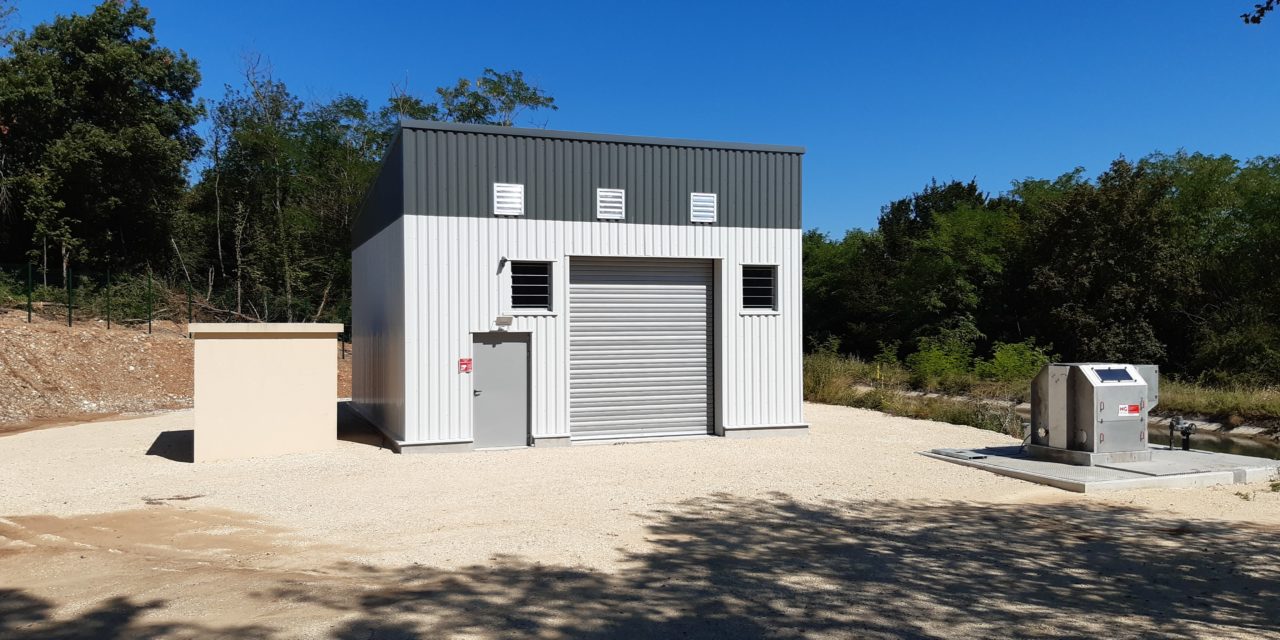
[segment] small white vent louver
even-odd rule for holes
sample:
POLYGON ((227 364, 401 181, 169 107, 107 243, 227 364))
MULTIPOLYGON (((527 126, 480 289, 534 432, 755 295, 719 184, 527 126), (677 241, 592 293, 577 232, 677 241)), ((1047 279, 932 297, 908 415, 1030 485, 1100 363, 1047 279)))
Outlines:
POLYGON ((501 216, 522 216, 524 212, 524 184, 514 184, 494 183, 493 194, 493 214, 501 216))
POLYGON ((625 191, 620 189, 597 188, 596 193, 596 211, 598 219, 625 219, 625 191))
POLYGON ((690 198, 690 203, 691 221, 699 223, 713 223, 717 221, 717 194, 711 193, 691 193, 690 198))

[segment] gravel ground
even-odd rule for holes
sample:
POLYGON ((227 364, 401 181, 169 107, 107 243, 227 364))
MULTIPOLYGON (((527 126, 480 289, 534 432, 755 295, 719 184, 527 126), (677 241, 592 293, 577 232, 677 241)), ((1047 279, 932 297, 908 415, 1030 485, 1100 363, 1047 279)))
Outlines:
POLYGON ((1010 443, 999 434, 842 407, 807 405, 808 437, 749 440, 705 440, 492 452, 396 456, 354 432, 331 453, 195 465, 183 462, 191 412, 35 431, 0 438, 0 621, 0 637, 546 637, 1079 637, 1083 636, 1280 637, 1280 613, 1267 602, 1280 594, 1280 495, 1263 485, 1080 496, 918 456, 921 449, 1010 443))

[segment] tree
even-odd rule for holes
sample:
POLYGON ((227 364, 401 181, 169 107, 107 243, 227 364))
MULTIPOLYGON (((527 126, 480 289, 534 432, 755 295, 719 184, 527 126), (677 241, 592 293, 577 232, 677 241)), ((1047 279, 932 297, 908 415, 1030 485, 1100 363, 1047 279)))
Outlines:
POLYGON ((1267 14, 1274 10, 1280 0, 1264 0, 1264 2, 1254 5, 1253 9, 1240 15, 1245 24, 1260 24, 1267 14))
POLYGON ((978 327, 978 316, 990 310, 1005 284, 1003 277, 1006 262, 1016 251, 1021 233, 1016 216, 1006 207, 985 202, 978 206, 969 201, 933 215, 932 224, 913 244, 912 252, 896 284, 897 296, 901 303, 901 322, 914 328, 915 338, 936 336, 945 331, 969 335, 976 341, 987 337, 978 327))
POLYGON ((106 0, 89 15, 60 16, 52 22, 6 36, 10 55, 0 59, 0 145, 3 149, 0 206, 8 251, 0 259, 15 259, 30 245, 47 261, 49 250, 56 251, 64 271, 73 259, 101 264, 110 260, 133 266, 148 262, 154 255, 167 255, 169 221, 184 192, 186 165, 199 153, 201 142, 193 128, 203 111, 192 96, 199 81, 198 65, 184 53, 159 46, 147 10, 134 1, 106 0))
POLYGON ((481 77, 476 80, 460 79, 453 86, 436 89, 440 99, 439 113, 445 120, 466 123, 513 126, 517 117, 526 110, 548 109, 557 110, 554 99, 525 81, 521 71, 511 71, 500 73, 487 67, 481 77))
POLYGON ((883 208, 878 223, 884 241, 886 256, 891 265, 899 267, 910 260, 916 241, 925 235, 931 227, 936 214, 953 210, 962 205, 977 207, 984 206, 987 199, 973 180, 968 183, 952 181, 942 185, 934 179, 920 192, 894 202, 883 208))
POLYGON ((1152 362, 1164 360, 1167 348, 1157 333, 1158 315, 1171 312, 1171 304, 1196 285, 1196 274, 1181 257, 1173 211, 1168 198, 1172 191, 1170 180, 1140 163, 1136 165, 1121 158, 1097 178, 1097 184, 1066 181, 1066 192, 1024 212, 1029 250, 1034 252, 1034 267, 1030 275, 1028 314, 1042 330, 1039 335, 1075 358, 1092 360, 1152 362))
POLYGON ((270 67, 257 56, 247 59, 243 85, 226 88, 225 96, 213 106, 208 161, 175 225, 175 243, 190 270, 208 279, 206 290, 211 306, 257 320, 350 320, 350 229, 364 194, 399 120, 406 118, 459 119, 510 124, 520 111, 551 107, 551 98, 525 84, 519 71, 501 75, 486 69, 486 80, 475 85, 465 80, 437 91, 443 100, 431 104, 397 86, 387 104, 375 110, 362 98, 342 95, 327 103, 305 104, 271 74, 270 67))
POLYGON ((838 344, 849 352, 869 354, 877 351, 881 342, 892 342, 895 334, 885 330, 894 326, 892 304, 886 292, 889 280, 883 266, 883 243, 879 233, 851 229, 841 240, 832 241, 827 235, 817 231, 805 232, 802 242, 803 266, 803 296, 805 327, 810 345, 838 344))
POLYGON ((0 36, 6 35, 12 16, 16 13, 16 9, 10 0, 0 0, 0 36))

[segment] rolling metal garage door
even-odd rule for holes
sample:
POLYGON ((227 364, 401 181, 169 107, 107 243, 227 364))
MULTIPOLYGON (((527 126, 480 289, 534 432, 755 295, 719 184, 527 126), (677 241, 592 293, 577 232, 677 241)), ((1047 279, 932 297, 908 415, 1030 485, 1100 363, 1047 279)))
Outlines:
POLYGON ((709 261, 679 260, 573 258, 570 263, 569 308, 570 334, 570 431, 574 440, 708 434, 711 421, 712 267, 709 261))

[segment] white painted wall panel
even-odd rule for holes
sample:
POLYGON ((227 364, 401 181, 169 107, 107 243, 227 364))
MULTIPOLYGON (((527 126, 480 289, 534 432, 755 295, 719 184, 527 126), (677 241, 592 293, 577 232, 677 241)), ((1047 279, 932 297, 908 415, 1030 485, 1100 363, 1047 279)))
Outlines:
MULTIPOLYGON (((400 217, 353 251, 352 264, 352 329, 353 405, 359 413, 398 440, 405 440, 406 359, 405 256, 405 219, 400 217)), ((423 311, 417 310, 415 318, 423 311)))
POLYGON ((572 256, 660 257, 715 259, 722 288, 716 294, 719 305, 718 387, 722 402, 716 422, 722 428, 802 424, 801 375, 800 230, 702 226, 412 215, 404 217, 405 230, 409 323, 405 331, 405 379, 408 391, 405 442, 455 442, 471 440, 472 397, 471 376, 458 372, 457 359, 471 357, 472 332, 495 331, 494 319, 505 312, 500 260, 554 260, 553 312, 540 315, 516 315, 510 331, 531 333, 531 419, 534 438, 568 437, 568 268, 572 256), (766 315, 741 314, 739 296, 741 264, 778 264, 779 313, 766 315))

